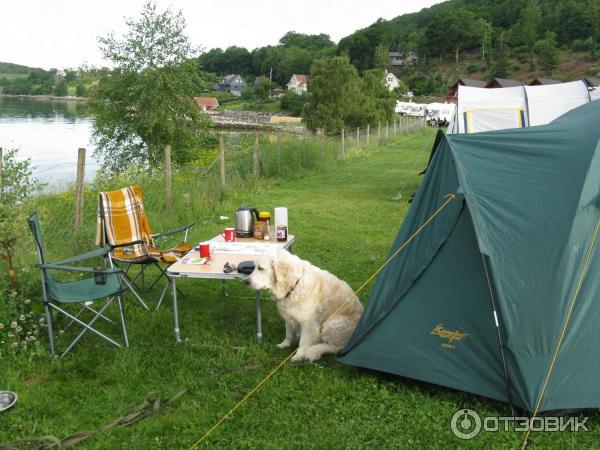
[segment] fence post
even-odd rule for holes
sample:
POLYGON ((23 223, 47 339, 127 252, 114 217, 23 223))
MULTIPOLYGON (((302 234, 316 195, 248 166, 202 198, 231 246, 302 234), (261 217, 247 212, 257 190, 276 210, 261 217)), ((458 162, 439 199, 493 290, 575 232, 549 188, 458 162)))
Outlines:
POLYGON ((345 154, 345 131, 343 128, 341 131, 341 155, 340 153, 341 158, 344 158, 345 154))
POLYGON ((258 134, 254 133, 253 157, 253 175, 256 179, 259 175, 259 169, 260 171, 259 164, 259 157, 258 138, 258 134))
POLYGON ((370 136, 370 124, 367 124, 366 137, 366 144, 367 148, 369 146, 370 136))
POLYGON ((324 128, 320 128, 320 151, 321 159, 324 160, 325 158, 325 130, 324 128))
POLYGON ((389 120, 387 123, 386 121, 385 138, 387 142, 389 139, 389 120))
POLYGON ((220 175, 221 187, 224 191, 226 184, 225 160, 225 149, 224 138, 222 134, 220 134, 219 137, 219 146, 220 168, 220 175))
POLYGON ((277 173, 279 174, 281 170, 281 146, 280 135, 280 131, 278 130, 276 134, 276 153, 277 173))
POLYGON ((360 142, 360 129, 361 128, 357 127, 356 132, 356 148, 359 148, 360 142))
POLYGON ((394 117, 393 126, 394 137, 398 136, 397 135, 397 129, 396 125, 397 119, 398 118, 394 117))
POLYGON ((172 179, 172 161, 171 152, 172 148, 170 144, 166 144, 164 147, 164 159, 165 181, 165 185, 166 203, 167 211, 171 212, 173 207, 173 202, 172 179))
POLYGON ((378 127, 377 144, 378 146, 381 145, 381 122, 378 122, 378 127))
POLYGON ((82 223, 83 206, 84 198, 84 176, 86 152, 86 148, 79 148, 78 153, 77 170, 75 192, 75 219, 74 228, 76 232, 80 231, 82 223))
POLYGON ((2 199, 3 189, 3 150, 1 146, 0 148, 0 200, 2 199))

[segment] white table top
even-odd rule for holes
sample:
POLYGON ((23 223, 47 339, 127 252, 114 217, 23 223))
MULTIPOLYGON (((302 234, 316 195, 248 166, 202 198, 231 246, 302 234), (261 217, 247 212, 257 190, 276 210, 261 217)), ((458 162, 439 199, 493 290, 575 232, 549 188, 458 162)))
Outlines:
POLYGON ((199 251, 194 249, 189 252, 178 261, 170 266, 167 270, 168 277, 180 277, 214 279, 243 279, 248 276, 237 272, 227 273, 223 273, 224 263, 237 264, 243 261, 255 261, 260 254, 279 249, 288 249, 295 242, 295 235, 289 235, 287 241, 281 242, 274 240, 267 241, 250 238, 236 238, 236 242, 232 243, 225 243, 223 237, 219 235, 210 240, 211 244, 211 258, 206 265, 185 263, 191 259, 200 257, 199 251))

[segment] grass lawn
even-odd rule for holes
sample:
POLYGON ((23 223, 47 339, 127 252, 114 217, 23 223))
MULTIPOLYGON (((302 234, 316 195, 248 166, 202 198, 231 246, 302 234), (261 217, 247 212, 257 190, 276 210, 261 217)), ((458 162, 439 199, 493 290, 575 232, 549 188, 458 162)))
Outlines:
MULTIPOLYGON (((151 391, 166 399, 185 387, 191 389, 175 403, 134 425, 95 436, 81 444, 81 448, 122 449, 187 449, 289 353, 274 347, 284 337, 284 326, 272 302, 263 302, 263 346, 254 343, 255 326, 254 301, 223 297, 219 281, 184 281, 179 284, 188 297, 180 300, 180 323, 184 344, 174 345, 170 300, 156 313, 147 313, 128 296, 127 308, 130 349, 117 349, 88 336, 63 360, 11 358, 0 361, 0 389, 10 389, 19 393, 19 404, 0 416, 0 441, 52 434, 61 438, 77 431, 94 429, 112 421, 137 404, 151 391)), ((346 448, 518 448, 524 434, 514 432, 482 433, 472 441, 461 441, 451 433, 450 420, 456 410, 468 407, 483 415, 510 415, 507 405, 403 378, 342 365, 331 355, 316 363, 288 363, 261 390, 215 431, 201 448, 255 448, 266 449, 301 448, 329 449, 346 448)), ((346 279, 355 289, 380 266, 410 204, 406 202, 421 180, 416 174, 426 162, 435 134, 433 130, 423 130, 386 146, 368 158, 356 158, 337 166, 285 180, 262 180, 257 192, 241 192, 226 198, 218 214, 230 216, 241 203, 268 209, 282 205, 289 207, 290 231, 298 237, 294 253, 346 279)), ((532 439, 535 448, 599 448, 598 414, 588 421, 589 433, 536 433, 532 439)), ((225 224, 210 219, 194 229, 192 239, 199 240, 213 236, 225 224)), ((231 293, 248 295, 248 291, 239 283, 231 283, 231 293)), ((158 298, 158 288, 145 297, 158 298)), ((360 294, 366 302, 370 287, 360 294)))

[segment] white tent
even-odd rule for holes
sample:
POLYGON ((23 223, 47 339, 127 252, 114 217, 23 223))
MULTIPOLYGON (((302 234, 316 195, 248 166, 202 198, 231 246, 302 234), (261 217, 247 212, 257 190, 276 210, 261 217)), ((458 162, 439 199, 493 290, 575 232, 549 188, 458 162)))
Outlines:
POLYGON ((511 128, 520 128, 530 126, 546 124, 570 110, 591 101, 587 87, 583 81, 572 82, 551 85, 529 86, 522 86, 492 89, 458 86, 457 108, 448 130, 449 134, 471 133, 511 128))

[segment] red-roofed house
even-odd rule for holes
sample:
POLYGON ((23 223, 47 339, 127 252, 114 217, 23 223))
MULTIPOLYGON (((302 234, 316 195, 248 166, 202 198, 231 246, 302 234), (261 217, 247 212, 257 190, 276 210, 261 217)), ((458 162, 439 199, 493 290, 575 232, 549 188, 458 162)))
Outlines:
POLYGON ((300 95, 307 91, 307 86, 308 76, 299 74, 293 74, 290 80, 287 85, 288 91, 292 91, 300 95))
POLYGON ((195 99, 197 103, 203 112, 205 112, 210 111, 219 106, 218 100, 214 97, 195 97, 195 99))

